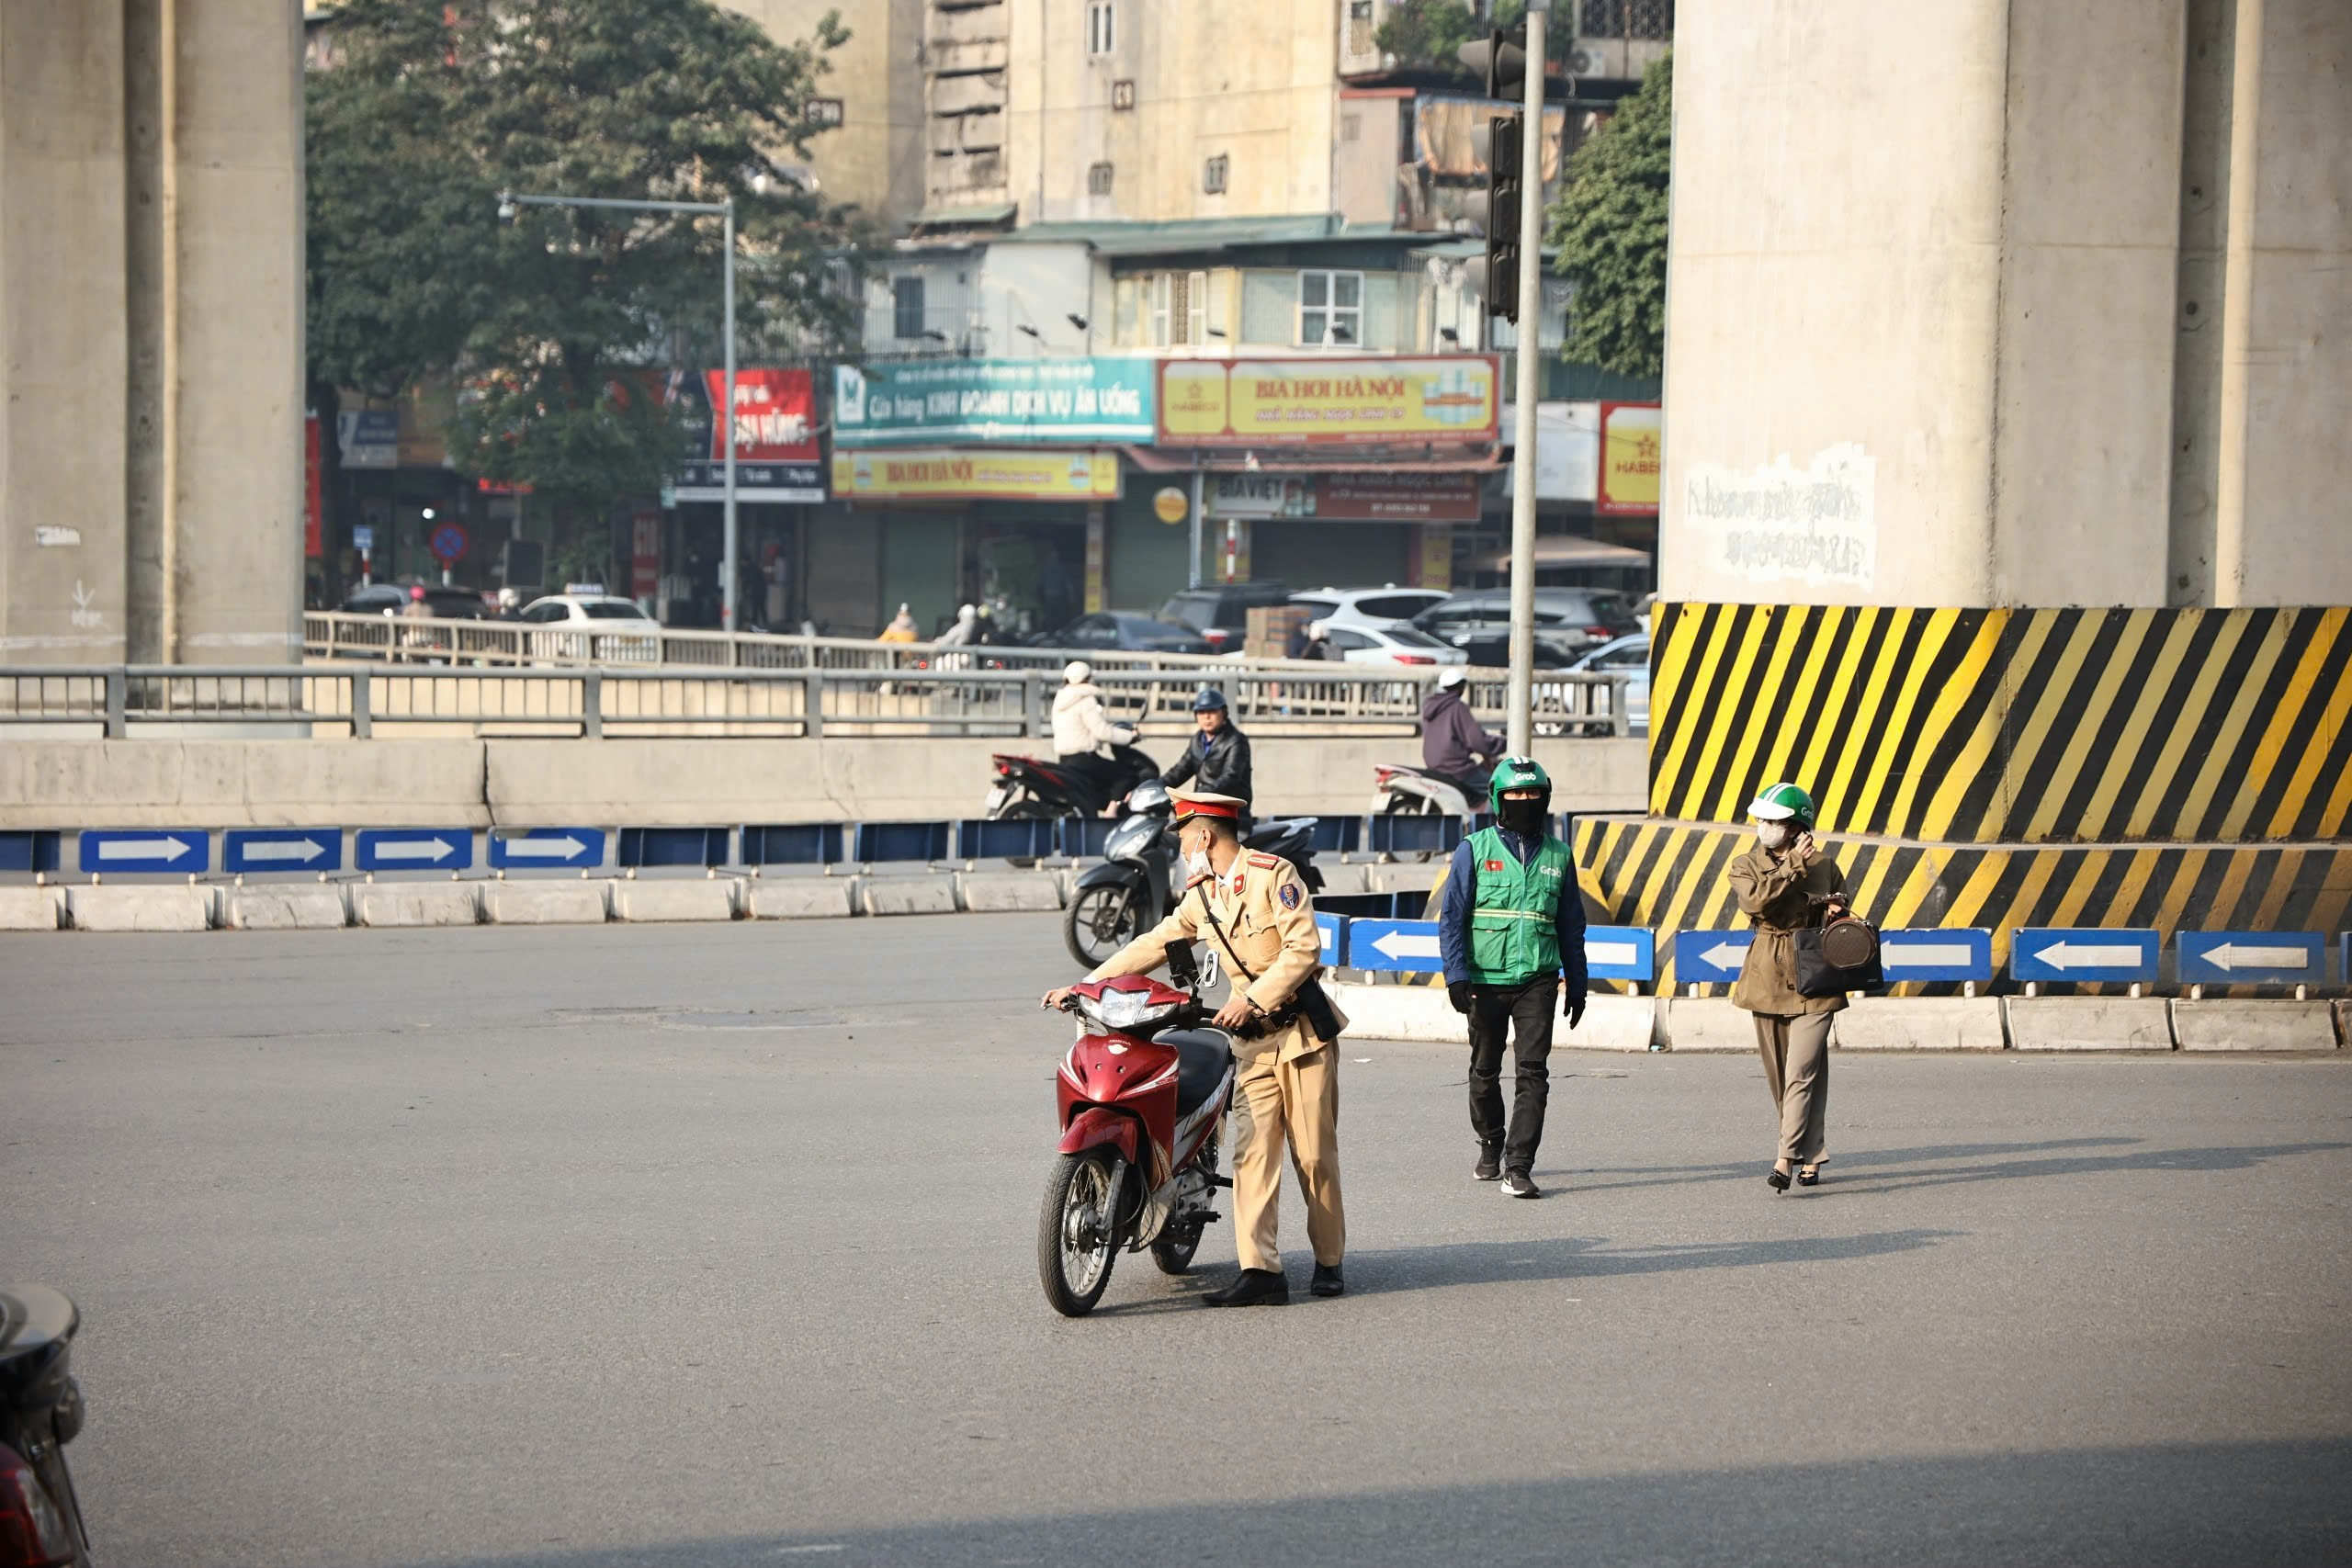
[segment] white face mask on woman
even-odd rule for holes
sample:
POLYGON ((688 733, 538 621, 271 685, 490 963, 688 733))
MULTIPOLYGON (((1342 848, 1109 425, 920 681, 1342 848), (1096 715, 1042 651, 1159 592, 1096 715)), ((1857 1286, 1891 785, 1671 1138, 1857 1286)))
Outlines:
POLYGON ((1758 824, 1758 832, 1760 842, 1769 850, 1777 851, 1786 847, 1792 840, 1794 831, 1788 821, 1766 821, 1758 824))

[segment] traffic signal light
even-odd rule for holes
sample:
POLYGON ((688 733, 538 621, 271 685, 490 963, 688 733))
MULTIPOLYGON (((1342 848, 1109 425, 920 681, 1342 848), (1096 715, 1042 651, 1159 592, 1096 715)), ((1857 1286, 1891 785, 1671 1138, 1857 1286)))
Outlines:
POLYGON ((1518 101, 1523 97, 1527 70, 1525 26, 1490 30, 1487 38, 1461 45, 1457 52, 1463 65, 1483 79, 1486 97, 1518 101))
POLYGON ((1474 154, 1487 166, 1487 187, 1483 196, 1474 195, 1465 205, 1465 215, 1480 224, 1486 238, 1485 257, 1469 263, 1470 282, 1486 301, 1488 315, 1500 315, 1516 325, 1520 312, 1519 287, 1521 272, 1523 117, 1515 113, 1496 115, 1473 130, 1474 154))

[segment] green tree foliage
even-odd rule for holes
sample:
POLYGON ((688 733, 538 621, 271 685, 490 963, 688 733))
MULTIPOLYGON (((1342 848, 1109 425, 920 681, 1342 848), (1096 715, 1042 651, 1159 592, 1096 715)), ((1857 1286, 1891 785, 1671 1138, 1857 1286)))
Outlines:
POLYGON ((675 470, 681 438, 666 400, 663 368, 718 363, 722 228, 719 218, 526 207, 502 224, 499 192, 712 202, 737 202, 739 348, 749 358, 771 337, 818 326, 842 304, 822 282, 855 217, 776 173, 775 160, 808 151, 807 104, 846 32, 829 12, 810 40, 779 45, 752 22, 701 0, 350 0, 333 16, 333 62, 307 78, 310 356, 312 383, 393 394, 435 373, 453 374, 461 389, 451 456, 461 470, 571 501, 599 502, 654 491, 675 470))
POLYGON ((1663 371, 1671 122, 1671 53, 1651 66, 1639 90, 1619 102, 1615 117, 1572 158, 1566 186, 1547 215, 1547 243, 1558 248, 1558 268, 1575 289, 1564 357, 1625 375, 1655 377, 1663 371))
MULTIPOLYGON (((1464 0, 1396 0, 1374 34, 1374 47, 1395 57, 1400 69, 1435 72, 1455 76, 1467 85, 1474 80, 1457 54, 1461 44, 1486 37, 1489 29, 1518 27, 1525 18, 1525 0, 1498 0, 1483 20, 1464 0)), ((1551 16, 1545 52, 1555 63, 1566 60, 1572 30, 1562 24, 1562 14, 1555 10, 1551 16)))

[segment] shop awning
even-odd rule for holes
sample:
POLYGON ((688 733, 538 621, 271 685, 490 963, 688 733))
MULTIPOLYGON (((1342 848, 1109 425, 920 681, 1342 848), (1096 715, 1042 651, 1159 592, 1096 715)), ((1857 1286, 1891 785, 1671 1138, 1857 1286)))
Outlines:
POLYGON ((1119 450, 1138 469, 1147 473, 1190 473, 1196 468, 1205 473, 1267 472, 1344 472, 1369 470, 1432 473, 1490 473, 1505 466, 1492 448, 1409 449, 1409 455, 1387 455, 1387 449, 1294 448, 1222 449, 1199 451, 1197 464, 1193 449, 1125 446, 1119 450))
MULTIPOLYGON (((1577 568, 1648 569, 1650 557, 1646 551, 1574 536, 1539 536, 1533 548, 1533 563, 1537 570, 1577 568)), ((1472 561, 1475 570, 1486 572, 1504 572, 1510 568, 1510 554, 1507 548, 1481 556, 1472 561)))

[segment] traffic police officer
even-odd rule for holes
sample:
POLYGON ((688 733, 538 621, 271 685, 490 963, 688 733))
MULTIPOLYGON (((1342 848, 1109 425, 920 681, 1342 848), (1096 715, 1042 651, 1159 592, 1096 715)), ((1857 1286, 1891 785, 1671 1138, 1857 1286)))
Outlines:
POLYGON ((1555 998, 1574 1029, 1583 1016, 1588 992, 1583 910, 1571 852, 1547 828, 1551 781, 1532 757, 1502 758, 1491 778, 1490 799, 1498 821, 1458 846, 1440 898, 1440 942, 1450 1000, 1470 1021, 1469 1111, 1480 1155, 1473 1175, 1481 1181, 1501 1178, 1504 1193, 1530 1200, 1541 1195, 1530 1174, 1544 1124, 1555 998), (1515 1092, 1507 1131, 1498 1078, 1507 1032, 1517 1061, 1515 1092))
MULTIPOLYGON (((1149 972, 1175 943, 1206 940, 1232 977, 1233 993, 1214 1021, 1233 1034, 1238 1065, 1234 1152, 1236 1235, 1241 1274, 1232 1286, 1204 1297, 1207 1306, 1284 1304, 1289 1298, 1276 1238, 1283 1145, 1287 1142, 1306 1204, 1308 1235, 1315 1258, 1312 1292, 1328 1298, 1343 1292, 1344 1225, 1337 1143, 1337 1038, 1346 1022, 1317 984, 1321 943, 1307 890, 1294 865, 1278 856, 1243 851, 1237 829, 1247 802, 1227 795, 1180 789, 1170 791, 1190 885, 1170 917, 1099 964, 1088 980, 1149 972)), ((1044 998, 1049 1008, 1068 993, 1058 990, 1044 998)))

